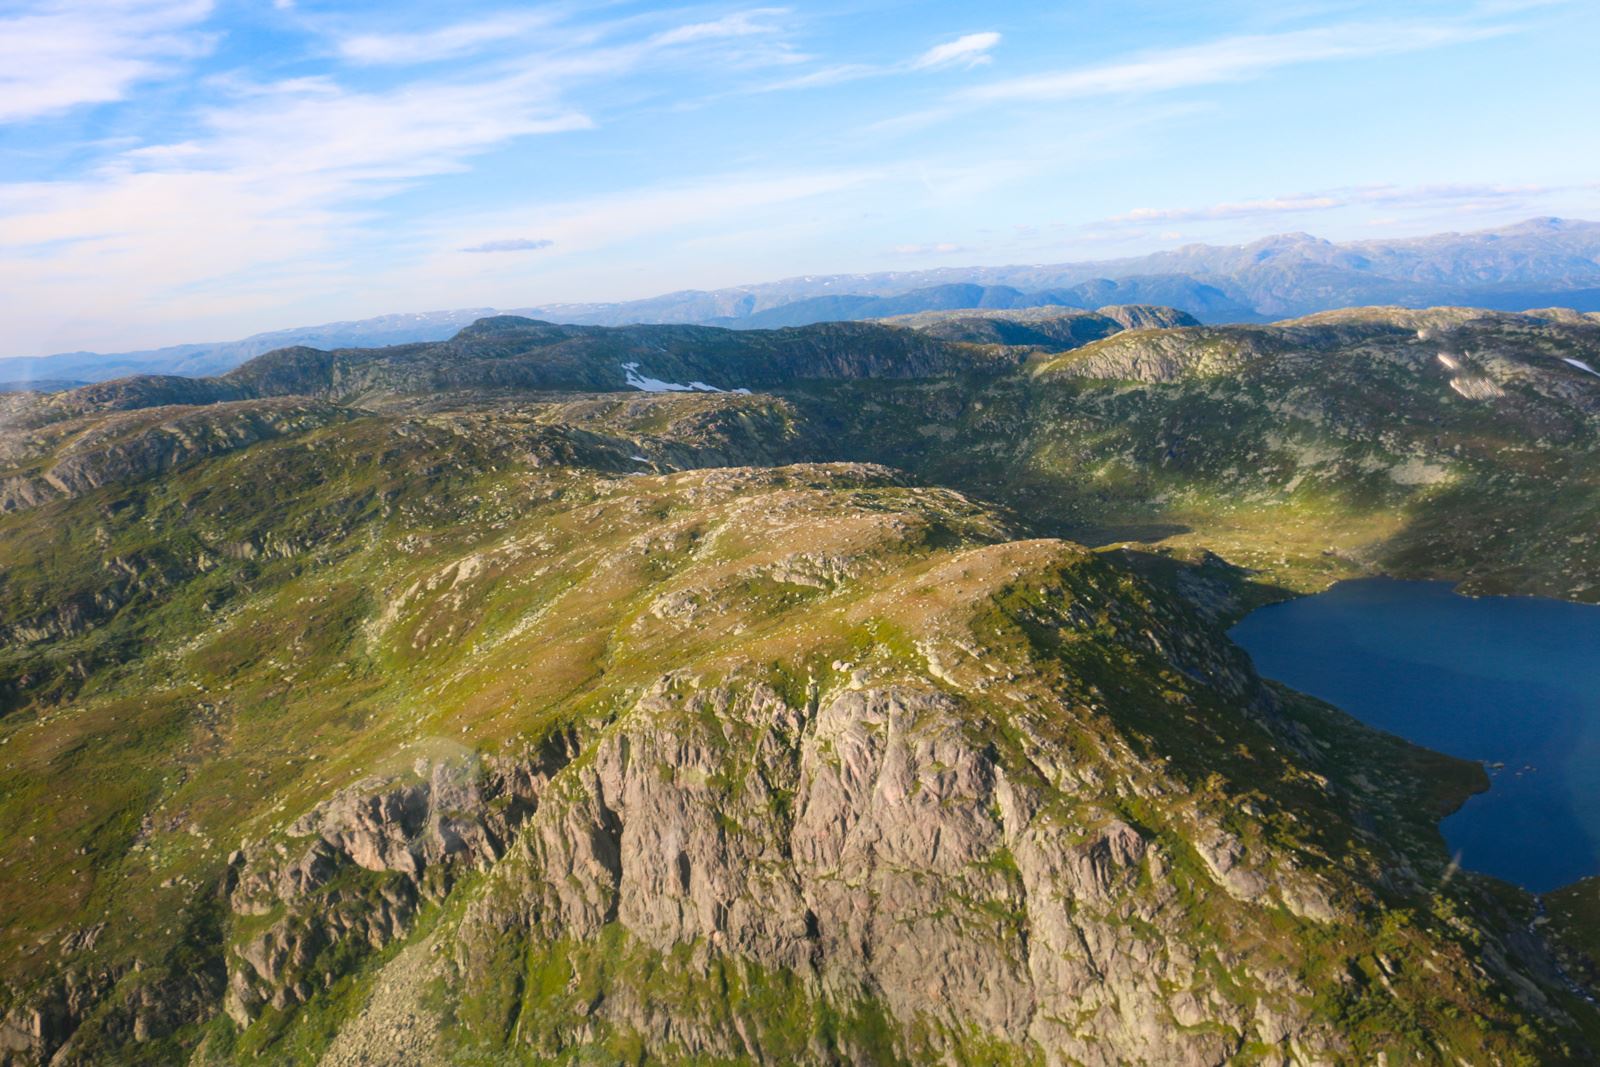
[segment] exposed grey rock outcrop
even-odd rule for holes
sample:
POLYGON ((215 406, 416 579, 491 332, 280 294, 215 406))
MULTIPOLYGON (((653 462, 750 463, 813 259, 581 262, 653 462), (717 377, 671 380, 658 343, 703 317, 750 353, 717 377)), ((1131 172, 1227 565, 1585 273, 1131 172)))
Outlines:
POLYGON ((502 854, 513 833, 534 810, 540 790, 551 774, 571 757, 567 742, 557 737, 529 760, 479 761, 465 753, 442 759, 419 759, 408 781, 368 779, 343 790, 295 822, 288 832, 293 849, 284 844, 248 846, 230 858, 229 908, 238 916, 281 916, 233 947, 228 959, 229 979, 225 1010, 243 1026, 266 1004, 281 1009, 303 1002, 336 973, 318 970, 322 953, 344 942, 376 950, 405 935, 423 902, 442 900, 465 870, 486 868, 502 854))
POLYGON ((1263 327, 1188 327, 1157 331, 1138 330, 1118 334, 1081 350, 1073 356, 1050 364, 1047 373, 1075 377, 1161 383, 1193 378, 1235 374, 1259 358, 1283 350, 1284 342, 1263 327))
MULTIPOLYGON (((594 939, 613 923, 656 952, 752 960, 766 969, 799 973, 818 997, 881 1003, 898 1023, 932 1034, 976 1031, 1042 1052, 1051 1063, 1221 1063, 1247 1040, 1310 1039, 1291 984, 1250 1003, 1234 1002, 1218 991, 1183 935, 1185 920, 1166 847, 1094 803, 1065 808, 1050 779, 1070 788, 1075 768, 1028 766, 1013 774, 995 749, 972 738, 953 696, 918 688, 844 689, 796 709, 762 687, 674 693, 670 681, 648 696, 585 758, 559 777, 463 922, 456 963, 466 984, 493 967, 491 950, 509 931, 533 939, 594 939)), ((748 1035, 693 1023, 636 997, 613 997, 593 1007, 607 1021, 695 1055, 739 1055, 748 1035)), ((1259 897, 1269 888, 1263 876, 1237 863, 1222 874, 1259 897)), ((561 1047, 562 1035, 545 1033, 545 1051, 561 1047)))
POLYGON ((21 468, 16 473, 0 474, 0 514, 58 499, 74 497, 105 485, 148 478, 221 453, 244 448, 264 440, 302 433, 342 416, 339 409, 316 401, 278 399, 211 404, 207 406, 147 409, 109 416, 59 442, 48 434, 35 439, 12 442, 5 459, 21 468))

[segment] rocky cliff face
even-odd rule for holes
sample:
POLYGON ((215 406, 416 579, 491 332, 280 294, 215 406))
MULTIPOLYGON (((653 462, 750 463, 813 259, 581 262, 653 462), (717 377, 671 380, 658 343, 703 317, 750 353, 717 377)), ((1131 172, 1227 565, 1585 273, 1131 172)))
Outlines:
MULTIPOLYGON (((508 934, 595 940, 613 923, 663 957, 686 945, 698 956, 750 960, 766 971, 798 973, 814 995, 850 1003, 871 999, 934 1047, 961 1046, 968 1034, 1040 1052, 1053 1063, 1216 1063, 1238 1050, 1241 1035, 1256 1036, 1257 1017, 1274 1045, 1296 1032, 1293 1003, 1230 1004, 1199 974, 1198 953, 1158 930, 1180 920, 1163 848, 1109 812, 1086 824, 1046 813, 1046 791, 1014 780, 994 750, 968 738, 957 701, 938 691, 848 688, 809 708, 792 709, 770 691, 698 693, 689 699, 691 715, 714 714, 724 725, 713 738, 686 736, 662 721, 680 710, 659 695, 635 708, 636 721, 602 744, 593 763, 534 822, 527 847, 464 922, 458 964, 466 981, 494 966, 479 946, 496 944, 508 934), (726 728, 751 737, 747 778, 728 783, 726 728), (1221 1013, 1236 1032, 1186 1031, 1179 1020, 1217 1019, 1221 1013)), ((764 1020, 749 1019, 747 1033, 697 1029, 665 1003, 606 997, 578 1027, 537 1036, 548 1047, 579 1043, 596 1020, 694 1056, 740 1056, 765 1045, 764 1020)), ((1027 769, 1026 777, 1066 770, 1049 764, 1027 769)))
POLYGON ((228 907, 236 917, 270 916, 272 921, 234 944, 229 957, 229 986, 223 1009, 238 1024, 245 1027, 267 1006, 282 1012, 304 1003, 339 975, 337 963, 404 937, 422 905, 443 901, 465 871, 488 869, 498 860, 535 806, 549 775, 569 758, 559 741, 552 741, 542 761, 519 763, 492 761, 484 767, 465 750, 453 758, 417 761, 410 781, 392 782, 370 779, 354 783, 301 817, 288 829, 287 842, 245 846, 228 858, 228 907))

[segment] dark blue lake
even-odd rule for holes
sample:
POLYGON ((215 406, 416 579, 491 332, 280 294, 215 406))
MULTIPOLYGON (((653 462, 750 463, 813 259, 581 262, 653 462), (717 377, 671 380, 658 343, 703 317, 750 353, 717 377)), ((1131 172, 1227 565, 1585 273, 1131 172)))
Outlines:
POLYGON ((1465 597, 1452 593, 1450 583, 1367 579, 1340 583, 1324 593, 1256 610, 1234 627, 1230 635, 1251 654, 1259 673, 1335 704, 1365 722, 1435 750, 1487 763, 1493 785, 1443 822, 1443 833, 1463 865, 1542 892, 1600 871, 1600 607, 1539 598, 1465 597))

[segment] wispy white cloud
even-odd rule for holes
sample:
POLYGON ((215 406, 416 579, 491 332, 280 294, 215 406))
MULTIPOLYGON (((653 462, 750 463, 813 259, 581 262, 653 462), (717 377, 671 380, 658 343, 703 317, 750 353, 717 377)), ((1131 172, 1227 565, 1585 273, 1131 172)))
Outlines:
POLYGON ((105 103, 122 99, 135 84, 169 72, 176 63, 204 54, 212 42, 199 28, 213 10, 210 0, 124 0, 108 3, 89 0, 56 0, 16 14, 0 16, 0 123, 23 121, 62 112, 81 105, 105 103))
POLYGON ((510 238, 490 240, 459 249, 463 253, 499 253, 541 250, 554 246, 554 241, 547 239, 510 238))
POLYGON ((361 64, 412 64, 438 61, 476 52, 489 45, 503 44, 550 25, 557 19, 553 11, 541 11, 508 13, 412 33, 369 33, 346 36, 337 43, 342 58, 361 64))
POLYGON ((1348 201, 1341 197, 1319 194, 1298 194, 1289 196, 1228 203, 1222 203, 1195 208, 1138 208, 1103 221, 1113 223, 1164 223, 1251 218, 1331 209, 1347 205, 1348 201))
POLYGON ((910 63, 911 69, 922 70, 950 67, 975 67, 993 62, 991 52, 1002 38, 998 32, 981 32, 968 34, 930 48, 910 63))
POLYGON ((890 251, 897 256, 907 256, 918 257, 964 253, 970 250, 966 246, 951 242, 939 242, 926 244, 902 244, 891 247, 890 251))
POLYGON ((227 100, 202 113, 200 132, 191 140, 124 151, 93 174, 74 181, 0 185, 0 288, 36 317, 86 306, 129 329, 163 316, 235 313, 282 296, 279 286, 286 276, 296 288, 350 286, 348 251, 383 237, 363 230, 381 198, 421 179, 464 170, 472 156, 517 138, 587 128, 591 120, 563 103, 560 86, 520 73, 479 83, 411 82, 383 92, 354 92, 323 78, 232 88, 227 100))
MULTIPOLYGON (((613 225, 628 219, 644 231, 666 219, 707 219, 692 195, 650 194, 642 217, 625 202, 564 218, 536 212, 524 225, 511 213, 481 232, 428 235, 424 219, 399 227, 373 225, 388 210, 383 199, 434 177, 468 171, 477 156, 523 138, 590 129, 596 120, 574 103, 587 89, 684 62, 689 55, 708 72, 731 71, 750 56, 719 51, 724 41, 761 35, 775 8, 661 29, 661 20, 543 26, 514 55, 461 67, 402 69, 437 49, 474 49, 483 29, 454 27, 409 39, 370 39, 356 51, 368 62, 386 62, 404 71, 375 87, 357 89, 339 73, 254 82, 237 73, 209 79, 206 106, 185 116, 186 138, 111 148, 98 166, 67 180, 0 183, 0 287, 9 305, 28 310, 14 317, 10 345, 45 345, 52 319, 86 330, 84 308, 126 337, 164 319, 227 319, 317 292, 370 291, 373 247, 393 246, 401 258, 434 256, 440 263, 499 258, 459 255, 464 248, 493 251, 590 248, 598 241, 626 239, 613 225), (510 242, 507 231, 542 235, 510 242)), ((814 181, 787 188, 781 181, 759 188, 722 183, 704 206, 762 202, 763 197, 803 197, 819 187, 814 181)))
POLYGON ((1566 190, 1548 186, 1462 183, 1410 186, 1383 185, 1294 194, 1192 207, 1168 208, 1138 208, 1092 225, 1110 224, 1169 225, 1173 223, 1231 221, 1331 211, 1345 208, 1383 205, 1417 207, 1521 203, 1566 190))
POLYGON ((865 64, 835 64, 760 87, 760 91, 783 91, 827 87, 877 75, 883 72, 883 68, 865 64))
POLYGON ((1196 45, 1150 52, 1110 63, 999 80, 961 90, 952 96, 955 102, 986 104, 999 102, 1046 101, 1123 94, 1150 93, 1247 80, 1280 68, 1310 63, 1415 52, 1499 36, 1512 31, 1513 26, 1458 20, 1440 21, 1366 21, 1275 33, 1227 37, 1196 45))
MULTIPOLYGON (((716 173, 685 182, 646 184, 614 192, 429 220, 415 233, 417 252, 364 281, 390 296, 396 307, 438 305, 441 301, 506 307, 605 297, 647 296, 682 282, 674 258, 693 248, 714 254, 725 270, 740 257, 762 254, 780 233, 809 230, 808 218, 836 217, 852 195, 886 184, 893 176, 879 169, 846 168, 716 173), (547 235, 561 255, 504 258, 460 255, 456 249, 490 241, 510 229, 547 235)), ((722 283, 733 284, 742 279, 725 275, 722 283)))
MULTIPOLYGON (((1196 158, 1195 143, 1250 111, 1245 95, 1198 91, 1269 76, 1312 115, 1318 106, 1288 67, 1439 48, 1556 20, 1526 13, 1540 0, 1497 0, 1449 18, 1355 19, 1376 1, 1297 4, 1239 35, 1168 50, 1120 52, 1145 38, 1107 25, 1099 58, 1065 70, 1013 67, 1038 48, 1007 50, 997 33, 826 17, 738 0, 680 8, 541 0, 468 14, 447 5, 338 5, 250 0, 209 13, 211 0, 19 0, 0 0, 0 120, 46 116, 95 101, 134 99, 84 122, 40 123, 12 139, 0 177, 0 288, 7 311, 6 351, 137 345, 456 301, 468 306, 604 298, 840 266, 840 254, 894 269, 921 255, 1028 257, 1068 239, 1142 248, 1180 231, 1232 237, 1303 215, 1333 229, 1373 215, 1400 219, 1520 210, 1519 189, 1540 213, 1570 213, 1595 199, 1506 187, 1367 187, 1229 200, 1225 163, 1196 158), (842 128, 900 107, 925 109, 908 124, 988 112, 970 137, 897 141, 842 128), (1178 177, 1165 195, 1152 184, 1149 205, 1083 228, 1080 219, 1123 211, 1126 167, 1155 165, 1178 177), (750 98, 757 90, 854 84, 847 107, 750 98), (1016 221, 1037 222, 1037 232, 990 240, 984 230, 1016 221), (738 96, 737 106, 698 121, 692 113, 738 96), (1045 106, 1052 101, 1095 98, 1094 107, 1045 106), (234 35, 209 55, 210 31, 234 35), (1065 202, 1081 215, 1054 222, 1065 202), (1176 121, 1204 109, 1206 123, 1176 121)), ((1387 160, 1401 160, 1406 174, 1457 173, 1567 181, 1584 166, 1581 146, 1530 152, 1527 131, 1503 167, 1464 147, 1450 122, 1430 123, 1423 106, 1470 127, 1470 81, 1466 73, 1420 105, 1401 84, 1394 99, 1419 109, 1417 130, 1374 129, 1369 166, 1319 167, 1316 122, 1282 134, 1284 188, 1384 178, 1387 160)), ((1555 86, 1517 99, 1546 101, 1568 129, 1582 126, 1555 86)), ((1533 35, 1508 58, 1525 74, 1533 35)))
POLYGON ((835 64, 760 87, 762 91, 775 91, 820 88, 868 78, 908 73, 960 68, 971 69, 991 63, 993 50, 1001 40, 1000 33, 987 31, 968 34, 934 46, 909 60, 888 64, 835 64))
MULTIPOLYGON (((550 6, 526 11, 508 11, 434 27, 403 32, 349 34, 338 37, 336 48, 344 59, 363 65, 417 65, 499 50, 558 47, 595 46, 610 33, 626 31, 627 23, 573 25, 571 7, 550 6)), ((624 50, 634 55, 780 34, 787 9, 767 7, 733 12, 719 18, 670 26, 631 42, 624 50)))
POLYGON ((715 20, 683 25, 659 33, 650 40, 655 47, 667 47, 709 40, 719 40, 769 34, 777 31, 775 19, 788 13, 785 8, 759 8, 734 13, 715 20))
POLYGON ((1544 9, 1567 7, 1573 4, 1575 0, 1477 0, 1472 6, 1473 13, 1485 16, 1517 14, 1544 9))
POLYGON ((1374 20, 1352 21, 1280 32, 1229 36, 1193 45, 1137 53, 1109 62, 1012 77, 966 86, 925 107, 872 122, 862 132, 875 135, 909 133, 993 106, 1123 96, 1144 96, 1252 80, 1280 69, 1307 64, 1411 53, 1499 37, 1526 29, 1525 23, 1487 18, 1512 12, 1472 8, 1459 17, 1431 20, 1374 20))
POLYGON ((528 207, 520 211, 499 211, 484 217, 465 216, 439 223, 434 242, 441 248, 464 239, 476 245, 496 239, 487 235, 510 227, 545 234, 563 249, 579 253, 670 231, 691 230, 713 222, 724 222, 743 213, 773 208, 842 192, 886 177, 883 171, 867 168, 845 168, 776 173, 718 174, 693 182, 637 188, 617 193, 528 207))

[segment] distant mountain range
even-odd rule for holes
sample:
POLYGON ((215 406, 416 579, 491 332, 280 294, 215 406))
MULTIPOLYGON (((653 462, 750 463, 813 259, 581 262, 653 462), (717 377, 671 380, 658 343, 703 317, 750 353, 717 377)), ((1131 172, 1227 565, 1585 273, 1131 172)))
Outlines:
POLYGON ((495 308, 480 308, 394 315, 259 333, 237 341, 185 344, 154 349, 107 354, 80 351, 37 357, 0 358, 0 392, 15 391, 29 385, 37 389, 58 388, 138 374, 167 374, 197 377, 224 373, 254 357, 279 348, 305 346, 327 349, 376 346, 446 339, 478 319, 496 314, 495 308))
POLYGON ((262 333, 240 340, 106 355, 82 352, 0 360, 0 388, 49 388, 76 381, 100 381, 138 372, 200 376, 223 373, 259 354, 292 345, 330 349, 444 340, 475 320, 500 312, 583 326, 662 323, 771 328, 840 320, 860 320, 965 308, 1011 309, 1048 306, 1092 308, 1112 304, 1155 304, 1177 308, 1207 323, 1261 322, 1357 305, 1429 306, 1461 305, 1503 310, 1558 306, 1600 311, 1600 222, 1541 218, 1498 229, 1403 239, 1335 243, 1301 233, 1274 236, 1241 246, 1190 245, 1141 257, 1062 264, 945 268, 919 271, 812 276, 712 291, 691 290, 627 302, 549 305, 509 309, 479 308, 398 315, 262 333))
POLYGON ((941 268, 921 271, 801 277, 713 292, 689 291, 626 303, 551 305, 528 312, 562 321, 609 325, 636 321, 693 322, 774 327, 833 317, 882 317, 955 307, 1023 307, 1049 303, 1088 307, 1136 303, 1172 306, 1211 323, 1267 321, 1353 306, 1474 306, 1507 311, 1555 304, 1600 311, 1600 222, 1541 218, 1497 229, 1402 239, 1335 243, 1302 233, 1275 235, 1243 246, 1190 245, 1141 257, 1060 264, 941 268))

